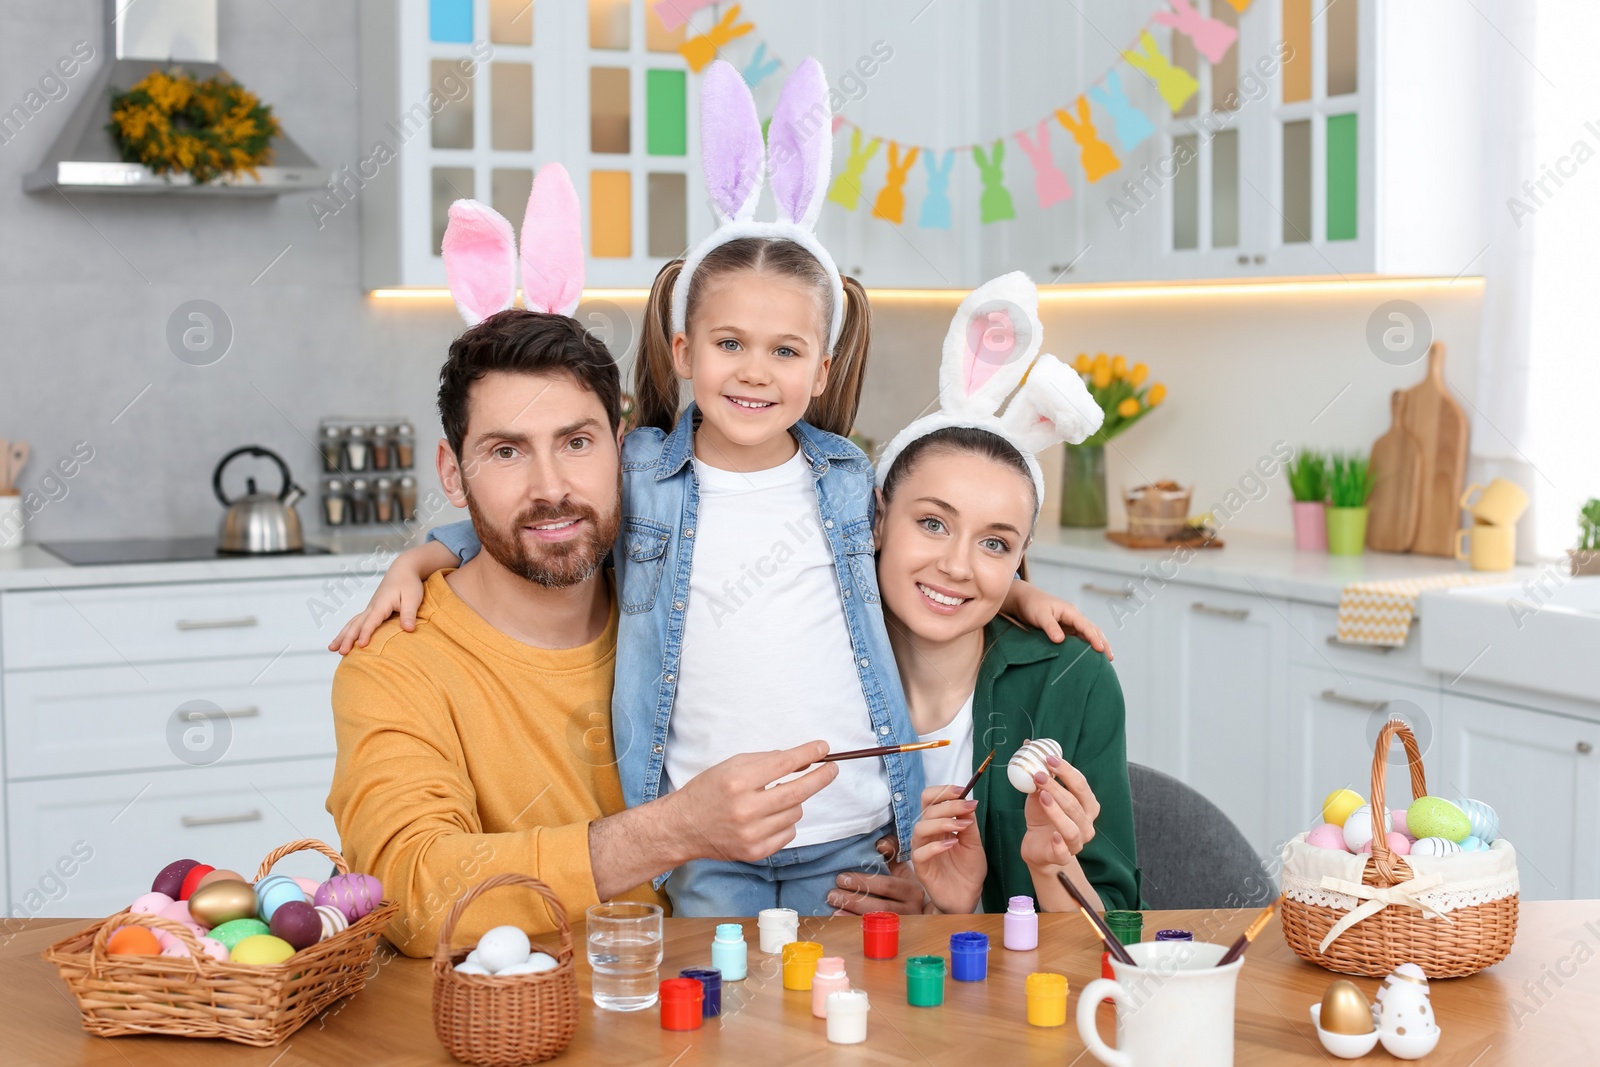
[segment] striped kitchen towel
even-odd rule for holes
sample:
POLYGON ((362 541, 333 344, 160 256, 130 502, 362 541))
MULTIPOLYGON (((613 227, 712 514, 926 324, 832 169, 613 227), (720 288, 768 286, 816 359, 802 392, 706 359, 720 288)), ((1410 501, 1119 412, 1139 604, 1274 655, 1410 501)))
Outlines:
POLYGON ((1343 643, 1400 646, 1405 643, 1414 615, 1417 597, 1425 590, 1506 580, 1503 574, 1455 573, 1422 578, 1350 583, 1343 588, 1337 614, 1337 637, 1343 643))

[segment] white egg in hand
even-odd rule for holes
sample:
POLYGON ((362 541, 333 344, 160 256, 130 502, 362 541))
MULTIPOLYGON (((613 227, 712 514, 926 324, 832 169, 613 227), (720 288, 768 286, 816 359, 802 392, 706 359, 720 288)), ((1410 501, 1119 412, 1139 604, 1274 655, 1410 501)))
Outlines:
POLYGON ((479 963, 493 973, 499 974, 506 968, 528 961, 531 950, 530 940, 525 932, 515 926, 503 925, 489 930, 481 937, 475 950, 479 963))

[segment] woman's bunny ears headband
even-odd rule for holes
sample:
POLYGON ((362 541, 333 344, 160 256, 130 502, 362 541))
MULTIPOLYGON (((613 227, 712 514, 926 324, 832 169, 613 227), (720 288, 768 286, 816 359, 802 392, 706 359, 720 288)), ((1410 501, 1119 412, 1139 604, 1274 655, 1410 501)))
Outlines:
POLYGON ((838 341, 844 317, 844 291, 835 261, 815 238, 814 230, 826 194, 831 167, 833 130, 828 86, 822 67, 814 58, 806 58, 787 78, 769 126, 765 145, 754 101, 742 75, 729 63, 719 60, 708 67, 701 81, 701 157, 706 189, 719 218, 719 226, 686 256, 673 290, 671 308, 673 332, 685 331, 688 297, 693 274, 711 249, 736 239, 754 237, 791 240, 807 249, 824 266, 831 288, 831 315, 826 347, 831 351, 838 341), (753 217, 765 178, 775 196, 778 220, 758 223, 753 217))
POLYGON ((984 429, 1001 437, 1018 449, 1027 465, 1036 491, 1036 520, 1044 498, 1044 477, 1034 454, 1063 441, 1077 444, 1100 428, 1104 415, 1077 373, 1049 354, 1039 355, 1043 329, 1037 313, 1036 285, 1022 272, 1009 273, 986 283, 963 299, 944 340, 939 384, 940 410, 909 425, 888 443, 877 463, 877 483, 881 488, 899 455, 915 440, 941 429, 957 427, 984 429))
MULTIPOLYGON (((584 262, 578 197, 567 171, 560 163, 548 163, 538 170, 528 201, 522 229, 520 264, 524 305, 531 311, 570 316, 577 307, 584 283, 584 262)), ((476 200, 460 199, 451 204, 441 250, 450 291, 464 319, 470 327, 513 305, 518 283, 518 246, 510 223, 491 207, 476 200)))

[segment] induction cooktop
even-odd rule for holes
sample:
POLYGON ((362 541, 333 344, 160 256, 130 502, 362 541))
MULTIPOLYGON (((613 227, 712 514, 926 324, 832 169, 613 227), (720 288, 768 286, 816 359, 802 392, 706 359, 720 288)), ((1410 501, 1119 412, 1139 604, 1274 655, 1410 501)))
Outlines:
MULTIPOLYGON (((188 561, 210 559, 259 558, 265 554, 224 553, 219 551, 215 534, 195 537, 167 539, 130 539, 41 542, 40 546, 70 564, 77 566, 188 561)), ((276 553, 270 555, 317 555, 330 554, 331 550, 323 546, 307 543, 300 552, 276 553)))

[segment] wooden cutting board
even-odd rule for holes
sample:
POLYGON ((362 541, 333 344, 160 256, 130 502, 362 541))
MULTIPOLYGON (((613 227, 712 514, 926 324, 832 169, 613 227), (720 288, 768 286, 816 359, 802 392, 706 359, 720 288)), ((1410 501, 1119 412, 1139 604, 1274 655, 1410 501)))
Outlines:
POLYGON ((1366 544, 1370 550, 1388 552, 1407 552, 1411 550, 1418 528, 1422 466, 1420 445, 1416 437, 1403 423, 1404 393, 1396 389, 1391 398, 1392 420, 1390 429, 1374 443, 1371 454, 1371 468, 1375 483, 1369 502, 1369 515, 1366 544))
POLYGON ((1417 437, 1421 458, 1417 532, 1411 547, 1412 552, 1453 558, 1455 535, 1460 525, 1459 499, 1463 490, 1467 459, 1469 426, 1466 414, 1450 394, 1443 376, 1445 349, 1443 343, 1435 340, 1429 348, 1427 374, 1419 384, 1405 391, 1402 398, 1403 426, 1417 437))

